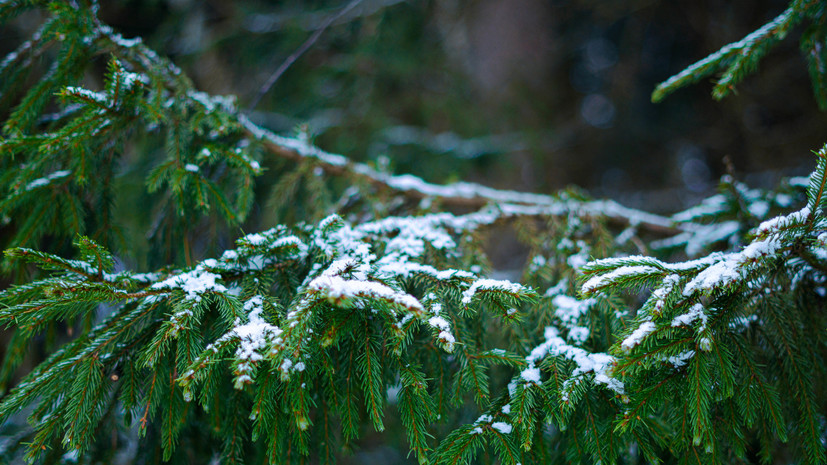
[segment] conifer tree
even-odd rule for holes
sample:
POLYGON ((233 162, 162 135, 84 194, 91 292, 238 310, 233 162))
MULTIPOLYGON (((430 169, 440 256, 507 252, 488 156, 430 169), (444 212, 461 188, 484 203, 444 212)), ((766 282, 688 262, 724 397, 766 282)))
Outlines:
MULTIPOLYGON (((18 1, 0 2, 2 21, 36 8, 46 16, 38 32, 0 63, 0 101, 7 112, 0 142, 0 215, 3 219, 4 270, 18 283, 0 293, 0 324, 15 332, 0 371, 0 461, 15 463, 335 463, 370 437, 378 437, 422 463, 779 463, 824 464, 827 435, 827 312, 827 146, 815 153, 815 169, 809 178, 792 178, 774 190, 752 189, 730 176, 722 178, 718 194, 687 210, 666 218, 569 191, 546 195, 497 190, 470 183, 435 185, 409 175, 394 175, 313 146, 306 137, 282 137, 251 121, 232 98, 198 92, 184 72, 136 38, 125 38, 98 19, 96 2, 18 1), (520 282, 493 279, 484 241, 494 226, 512 226, 530 253, 520 282), (294 212, 296 219, 245 235, 240 229, 264 187, 294 212), (45 359, 15 382, 26 353, 42 345, 45 359), (125 205, 124 184, 138 182, 146 188, 133 205, 125 205), (82 86, 83 75, 102 71, 100 90, 82 86)), ((823 1, 793 1, 781 15, 755 32, 686 69, 654 90, 653 101, 686 84, 720 73, 712 95, 723 98, 798 23, 807 27, 801 39, 819 105, 825 107, 823 1)))

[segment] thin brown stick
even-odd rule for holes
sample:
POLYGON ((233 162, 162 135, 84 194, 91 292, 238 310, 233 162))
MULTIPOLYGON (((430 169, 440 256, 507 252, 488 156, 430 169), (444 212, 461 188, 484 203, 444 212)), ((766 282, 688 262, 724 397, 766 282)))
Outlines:
POLYGON ((354 0, 336 13, 328 17, 301 46, 288 56, 261 87, 247 109, 248 112, 252 111, 258 104, 266 93, 271 89, 276 82, 293 63, 312 47, 325 31, 335 22, 346 14, 362 1, 360 0, 354 0))

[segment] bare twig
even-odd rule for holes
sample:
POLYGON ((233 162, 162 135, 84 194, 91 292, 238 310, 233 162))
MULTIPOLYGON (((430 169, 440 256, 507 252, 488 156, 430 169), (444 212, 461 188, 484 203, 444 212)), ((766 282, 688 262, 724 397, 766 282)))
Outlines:
MULTIPOLYGON (((308 32, 316 31, 330 15, 330 10, 325 11, 301 12, 294 14, 256 14, 246 19, 244 26, 250 33, 257 34, 273 33, 282 30, 288 23, 308 32)), ((353 10, 334 21, 333 25, 339 25, 363 18, 371 16, 384 9, 409 0, 363 0, 358 8, 353 10)))
POLYGON ((286 70, 318 40, 327 28, 343 16, 361 2, 361 0, 354 0, 336 13, 332 15, 314 31, 312 35, 279 66, 262 87, 261 87, 248 108, 248 112, 253 110, 258 104, 265 94, 267 93, 286 70))

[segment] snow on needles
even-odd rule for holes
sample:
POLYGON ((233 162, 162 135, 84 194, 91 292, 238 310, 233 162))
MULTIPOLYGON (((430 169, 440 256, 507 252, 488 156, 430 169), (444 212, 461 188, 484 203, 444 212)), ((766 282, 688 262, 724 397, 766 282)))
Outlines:
POLYGON ((541 360, 548 355, 562 357, 575 362, 577 368, 572 372, 570 380, 590 372, 594 374, 594 382, 605 386, 619 394, 625 394, 624 386, 621 381, 610 376, 609 372, 615 361, 614 357, 604 353, 590 353, 583 349, 566 343, 559 335, 559 330, 549 325, 544 332, 545 342, 534 348, 526 359, 528 367, 521 372, 521 377, 528 383, 540 384, 540 372, 536 365, 541 360))
MULTIPOLYGON (((439 316, 434 316, 428 319, 428 324, 439 331, 439 338, 446 346, 449 351, 453 350, 453 346, 456 341, 454 337, 450 332, 450 325, 447 320, 439 316)), ((439 304, 437 304, 431 309, 438 315, 439 304)))
POLYGON ((264 300, 262 296, 256 295, 251 298, 245 303, 243 308, 248 314, 248 322, 233 328, 233 332, 238 336, 241 341, 236 354, 236 358, 245 360, 258 361, 261 357, 260 352, 269 342, 281 342, 277 338, 283 332, 280 328, 269 323, 262 317, 264 300))
POLYGON ((504 422, 493 422, 491 425, 492 428, 503 434, 509 434, 511 433, 513 429, 512 425, 509 424, 504 422))
POLYGON ((707 291, 740 281, 746 272, 751 268, 751 264, 757 262, 760 258, 772 256, 781 248, 781 240, 776 237, 772 237, 751 243, 740 252, 721 255, 718 261, 709 266, 692 279, 683 289, 683 296, 689 296, 700 291, 707 291))
POLYGON ((282 340, 280 336, 283 332, 280 328, 269 323, 262 317, 264 301, 263 296, 255 295, 245 302, 243 308, 248 314, 248 319, 246 323, 235 326, 230 332, 239 338, 239 345, 234 356, 239 362, 236 368, 237 374, 235 384, 237 389, 244 384, 252 383, 251 373, 253 364, 261 360, 263 356, 262 352, 269 346, 281 344, 282 340))
POLYGON ((594 299, 579 300, 573 297, 568 296, 564 294, 558 294, 551 300, 555 308, 555 315, 558 316, 567 327, 571 327, 586 313, 598 302, 594 299))
POLYGON ((423 306, 416 298, 406 293, 395 290, 388 286, 377 282, 342 278, 341 276, 333 276, 324 274, 311 281, 309 288, 322 293, 330 300, 350 299, 360 297, 371 297, 380 299, 417 312, 423 311, 423 306))
POLYGON ((521 294, 527 291, 527 288, 519 284, 504 280, 485 279, 481 279, 474 282, 462 295, 462 303, 466 305, 471 303, 472 300, 477 293, 489 291, 495 291, 506 292, 512 294, 521 294))
POLYGON ((532 289, 508 281, 478 278, 474 273, 456 269, 439 270, 427 262, 430 250, 450 258, 457 254, 455 237, 482 224, 494 221, 499 217, 492 209, 463 216, 435 214, 418 217, 393 217, 352 226, 334 214, 325 218, 310 232, 308 245, 283 226, 244 236, 237 241, 237 248, 225 251, 218 259, 207 259, 190 271, 180 272, 150 286, 156 290, 178 290, 193 307, 208 293, 224 293, 239 297, 244 291, 233 278, 240 273, 263 270, 271 265, 293 261, 313 260, 308 274, 298 287, 299 295, 288 307, 285 315, 270 323, 264 316, 268 297, 260 295, 251 296, 242 306, 246 316, 238 318, 228 332, 208 346, 205 357, 210 357, 237 341, 235 356, 236 388, 253 382, 255 365, 264 358, 275 358, 283 379, 288 379, 290 373, 305 370, 307 361, 297 352, 290 358, 279 357, 283 349, 296 343, 305 344, 312 333, 317 311, 338 307, 357 308, 374 313, 387 312, 400 330, 407 329, 406 323, 414 318, 431 328, 441 347, 451 353, 457 341, 453 333, 450 314, 439 312, 445 303, 433 292, 420 299, 405 291, 405 279, 412 275, 425 276, 448 283, 461 292, 462 303, 467 304, 484 292, 506 293, 511 298, 532 294, 532 289), (373 247, 382 251, 381 258, 373 253, 373 247), (224 286, 222 274, 229 280, 224 286))
POLYGON ((483 431, 482 426, 488 426, 501 434, 510 434, 513 430, 513 426, 505 422, 499 421, 493 421, 495 418, 488 414, 483 414, 477 418, 477 420, 470 426, 474 427, 467 433, 472 435, 481 434, 483 431))
POLYGON ((581 290, 585 294, 591 294, 625 280, 630 279, 662 276, 662 284, 654 292, 655 310, 660 311, 663 307, 667 296, 672 292, 672 288, 680 282, 680 276, 695 275, 682 289, 682 296, 691 297, 698 293, 707 293, 741 281, 762 262, 773 259, 783 247, 780 230, 801 224, 809 214, 809 209, 805 208, 789 215, 771 219, 761 224, 755 232, 760 236, 739 252, 727 253, 714 253, 699 259, 670 264, 651 257, 635 256, 597 260, 588 264, 584 270, 601 270, 593 274, 582 286, 581 290))
POLYGON ((202 264, 193 270, 173 276, 161 282, 152 285, 151 289, 180 289, 186 294, 185 299, 199 302, 202 300, 202 295, 208 292, 228 292, 228 288, 217 282, 222 276, 205 270, 202 264))
POLYGON ((655 324, 649 320, 641 324, 638 328, 621 343, 621 348, 626 351, 630 351, 634 347, 640 344, 646 336, 653 332, 656 328, 655 324))
POLYGON ((703 331, 706 327, 708 319, 707 315, 704 312, 704 307, 700 304, 694 304, 687 313, 674 317, 670 325, 674 327, 681 326, 690 326, 695 320, 700 320, 701 322, 700 330, 703 331))
POLYGON ((620 267, 605 274, 596 275, 592 277, 582 285, 582 292, 586 294, 592 293, 609 285, 623 278, 657 273, 659 270, 651 266, 639 265, 637 266, 626 266, 620 267))
POLYGON ((45 186, 51 183, 51 181, 65 177, 70 175, 72 173, 67 170, 59 170, 61 171, 56 171, 44 177, 36 179, 28 183, 25 188, 26 191, 29 191, 39 187, 45 186))

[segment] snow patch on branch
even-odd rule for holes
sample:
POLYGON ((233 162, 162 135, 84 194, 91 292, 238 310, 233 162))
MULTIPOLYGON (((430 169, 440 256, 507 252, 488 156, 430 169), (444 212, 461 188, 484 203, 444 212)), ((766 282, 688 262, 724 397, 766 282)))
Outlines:
POLYGON ((438 338, 448 352, 452 352, 456 340, 454 336, 450 331, 450 323, 443 317, 439 316, 442 306, 440 303, 435 303, 431 305, 430 312, 434 315, 428 319, 428 324, 438 332, 438 338))
POLYGON ((186 294, 185 299, 200 302, 204 294, 209 293, 227 292, 228 289, 216 281, 221 279, 220 275, 206 271, 203 265, 199 265, 194 270, 173 276, 161 282, 152 285, 151 289, 180 289, 186 294))
POLYGON ((281 339, 279 337, 283 331, 278 327, 267 322, 262 316, 263 310, 263 296, 257 295, 251 298, 245 303, 243 308, 248 314, 248 322, 234 327, 232 331, 241 341, 238 349, 236 353, 236 358, 242 360, 246 360, 255 362, 261 359, 261 351, 271 343, 280 343, 281 339))
POLYGON ((502 434, 509 434, 513 431, 513 426, 505 422, 500 421, 494 422, 494 417, 489 414, 480 415, 471 426, 474 426, 469 432, 470 435, 483 434, 483 426, 488 426, 494 430, 502 434))
POLYGON ((491 425, 492 428, 503 434, 509 434, 511 433, 513 429, 512 425, 509 424, 504 422, 493 422, 491 425))
POLYGON ((252 383, 252 377, 253 367, 264 357, 264 351, 271 347, 280 345, 283 341, 280 336, 284 332, 279 327, 271 324, 263 318, 264 298, 258 294, 245 301, 243 308, 247 315, 248 322, 235 326, 225 337, 236 336, 240 342, 235 354, 237 362, 235 370, 236 374, 235 387, 240 390, 243 385, 252 383))
POLYGON ((705 331, 708 320, 708 318, 701 304, 694 304, 687 313, 674 317, 671 323, 671 327, 686 326, 690 326, 694 321, 700 320, 701 324, 699 331, 705 331))
POLYGON ((566 343, 559 335, 559 330, 551 326, 545 328, 544 335, 546 341, 534 348, 526 359, 528 367, 521 372, 522 379, 528 383, 540 384, 540 371, 535 365, 548 355, 566 358, 574 362, 577 366, 572 373, 570 379, 589 373, 594 373, 594 383, 602 384, 619 394, 625 394, 624 386, 621 381, 610 376, 609 371, 615 362, 615 358, 605 353, 590 353, 583 349, 566 343))
POLYGON ((88 89, 80 87, 69 86, 64 89, 67 94, 94 101, 102 105, 107 106, 109 102, 106 94, 102 92, 98 92, 92 91, 88 89))
POLYGON ((584 294, 591 294, 620 280, 658 273, 660 270, 651 266, 624 266, 603 274, 596 275, 592 277, 582 285, 581 289, 584 294))
POLYGON ((629 351, 633 348, 638 345, 650 334, 657 328, 652 321, 645 321, 631 334, 621 343, 621 348, 625 351, 629 351))
POLYGON ((392 303, 418 313, 422 313, 424 309, 420 301, 413 296, 404 292, 396 290, 384 284, 378 282, 355 279, 346 279, 338 275, 353 263, 343 259, 335 262, 319 276, 310 282, 308 288, 324 295, 329 300, 336 302, 345 299, 352 299, 360 297, 375 298, 392 303))
POLYGON ((666 302, 666 298, 671 294, 673 290, 680 280, 679 274, 668 274, 663 280, 660 287, 656 288, 653 292, 651 298, 654 301, 653 308, 655 312, 660 313, 664 308, 666 302))
POLYGON ((774 256, 782 246, 780 239, 776 237, 771 237, 764 240, 752 242, 740 252, 720 255, 717 261, 707 267, 691 280, 683 289, 683 296, 690 296, 697 292, 709 291, 739 282, 749 270, 753 264, 762 258, 774 256))
POLYGON ((676 355, 668 357, 666 361, 671 364, 676 368, 680 368, 687 365, 690 359, 694 357, 696 351, 692 350, 689 350, 676 355))
POLYGON ((48 185, 54 180, 66 177, 70 175, 72 171, 66 170, 59 170, 61 171, 56 171, 42 178, 36 179, 30 182, 26 185, 25 190, 28 191, 41 187, 48 185))
MULTIPOLYGON (((329 153, 311 145, 304 139, 281 137, 249 120, 244 114, 238 114, 238 123, 254 138, 266 141, 278 147, 293 152, 289 158, 309 158, 320 161, 323 169, 338 172, 349 172, 363 177, 375 184, 380 184, 413 197, 426 199, 436 198, 461 204, 482 206, 488 204, 493 204, 498 206, 484 209, 495 217, 511 216, 515 214, 514 209, 525 209, 519 214, 548 216, 576 212, 580 214, 611 218, 632 225, 648 226, 658 230, 675 231, 684 231, 683 225, 678 225, 668 218, 625 207, 611 200, 604 200, 584 202, 580 200, 566 199, 540 194, 499 190, 476 184, 464 182, 445 185, 432 184, 412 175, 401 175, 395 176, 375 169, 365 164, 353 162, 341 155, 329 153), (502 211, 493 212, 498 207, 502 211)), ((490 217, 485 220, 486 224, 491 221, 490 217)))
POLYGON ((663 249, 684 246, 687 255, 691 257, 696 256, 712 245, 721 242, 730 238, 740 230, 740 224, 736 221, 725 221, 719 223, 704 225, 693 223, 682 224, 682 227, 685 231, 672 237, 657 241, 653 241, 651 245, 655 249, 663 249))
POLYGON ((216 96, 208 94, 204 92, 190 90, 187 94, 192 100, 201 104, 208 113, 214 112, 216 109, 220 109, 225 112, 232 114, 236 112, 236 97, 232 95, 226 96, 216 96))
POLYGON ((803 224, 807 219, 811 213, 810 207, 806 206, 800 210, 787 215, 778 216, 763 222, 756 229, 756 234, 765 235, 776 233, 783 229, 793 226, 803 224))
POLYGON ((462 304, 469 305, 477 293, 484 292, 505 292, 511 294, 520 294, 526 292, 528 289, 520 284, 505 280, 483 279, 479 279, 472 284, 467 290, 462 293, 462 304))
POLYGON ((555 314, 563 323, 567 327, 573 327, 583 315, 596 305, 597 300, 592 298, 581 300, 574 298, 564 294, 558 294, 551 300, 555 308, 555 314))

